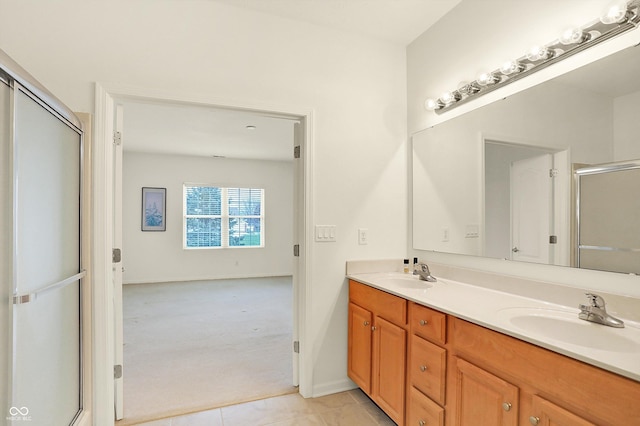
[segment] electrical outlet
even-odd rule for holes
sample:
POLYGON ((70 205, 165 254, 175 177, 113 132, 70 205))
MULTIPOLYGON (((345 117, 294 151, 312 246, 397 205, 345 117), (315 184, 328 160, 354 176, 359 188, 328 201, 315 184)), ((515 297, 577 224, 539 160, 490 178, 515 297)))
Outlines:
POLYGON ((364 245, 368 244, 368 229, 366 228, 359 228, 358 231, 358 242, 360 245, 364 245))
POLYGON ((447 227, 443 227, 442 230, 442 242, 448 242, 449 240, 449 228, 447 227))

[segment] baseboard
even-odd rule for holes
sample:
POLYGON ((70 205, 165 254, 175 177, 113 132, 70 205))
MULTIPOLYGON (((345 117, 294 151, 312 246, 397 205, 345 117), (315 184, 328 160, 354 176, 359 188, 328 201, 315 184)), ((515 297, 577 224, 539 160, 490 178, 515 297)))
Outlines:
POLYGON ((231 276, 218 276, 181 278, 167 279, 165 278, 157 280, 131 280, 123 281, 123 285, 136 284, 145 284, 168 283, 192 282, 201 281, 227 280, 238 279, 261 278, 268 278, 291 277, 291 273, 281 273, 279 274, 257 274, 253 275, 231 276))
POLYGON ((345 379, 328 383, 314 385, 312 394, 314 398, 341 392, 352 390, 357 388, 357 386, 354 382, 347 378, 345 379))

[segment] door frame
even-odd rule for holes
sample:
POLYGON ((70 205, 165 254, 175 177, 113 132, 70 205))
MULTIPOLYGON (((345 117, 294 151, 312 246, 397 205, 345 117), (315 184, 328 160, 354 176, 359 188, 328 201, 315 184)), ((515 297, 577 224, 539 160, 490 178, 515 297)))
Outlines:
POLYGON ((299 258, 294 264, 294 284, 297 280, 297 298, 294 302, 294 310, 297 314, 297 326, 299 344, 298 365, 299 393, 304 397, 312 396, 312 382, 313 364, 307 331, 310 327, 310 297, 311 269, 312 213, 313 163, 312 158, 314 110, 308 107, 259 104, 254 102, 221 100, 204 95, 144 89, 112 84, 95 83, 95 135, 93 147, 94 170, 93 181, 93 236, 93 309, 93 366, 94 424, 112 426, 114 422, 114 360, 115 336, 113 324, 115 320, 113 302, 114 298, 112 262, 113 232, 113 156, 112 143, 114 131, 113 121, 116 99, 121 98, 133 98, 169 102, 197 104, 220 108, 235 109, 267 114, 274 114, 298 118, 303 124, 303 137, 301 141, 301 175, 293 178, 303 180, 303 193, 294 204, 295 218, 300 229, 299 240, 293 243, 300 245, 299 258))

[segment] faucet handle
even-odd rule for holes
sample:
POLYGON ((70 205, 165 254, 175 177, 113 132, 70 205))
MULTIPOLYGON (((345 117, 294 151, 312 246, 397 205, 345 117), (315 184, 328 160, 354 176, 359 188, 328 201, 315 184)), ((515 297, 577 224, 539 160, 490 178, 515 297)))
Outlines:
POLYGON ((604 299, 600 296, 596 294, 592 293, 585 293, 592 307, 603 309, 605 308, 605 303, 604 299))

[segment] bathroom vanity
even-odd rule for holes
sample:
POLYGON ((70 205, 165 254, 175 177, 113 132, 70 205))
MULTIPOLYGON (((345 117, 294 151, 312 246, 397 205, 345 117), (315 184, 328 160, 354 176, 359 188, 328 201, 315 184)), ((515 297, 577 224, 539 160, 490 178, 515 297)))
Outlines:
MULTIPOLYGON (((584 292, 578 289, 558 288, 554 295, 541 299, 523 295, 528 289, 513 286, 517 291, 511 293, 443 278, 434 283, 419 280, 416 276, 394 272, 357 273, 348 269, 349 291, 348 376, 399 425, 566 425, 640 425, 640 329, 636 320, 626 320, 626 328, 618 329, 579 320, 577 304, 584 301, 584 292), (556 303, 577 297, 575 305, 556 303)), ((628 307, 637 302, 626 300, 628 307)))

